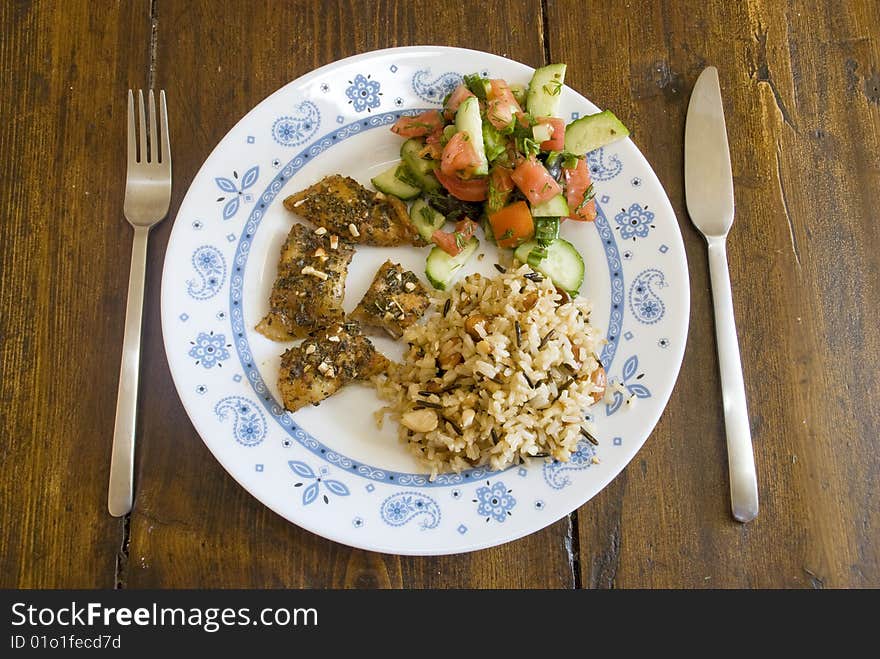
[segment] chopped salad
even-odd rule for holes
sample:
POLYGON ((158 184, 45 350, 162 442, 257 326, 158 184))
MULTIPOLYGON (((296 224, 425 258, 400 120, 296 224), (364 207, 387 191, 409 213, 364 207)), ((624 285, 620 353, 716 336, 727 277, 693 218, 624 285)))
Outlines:
POLYGON ((435 288, 446 289, 479 247, 478 228, 501 248, 514 250, 514 258, 530 265, 572 296, 578 293, 584 277, 584 261, 572 244, 559 236, 560 224, 566 220, 591 222, 596 218, 594 191, 585 154, 629 135, 628 129, 608 110, 567 123, 557 115, 567 65, 553 64, 537 69, 527 87, 469 74, 445 99, 442 110, 431 110, 418 115, 401 117, 390 130, 406 139, 401 148, 401 161, 371 181, 379 191, 413 202, 408 212, 421 237, 433 246, 426 263, 426 276, 435 288))

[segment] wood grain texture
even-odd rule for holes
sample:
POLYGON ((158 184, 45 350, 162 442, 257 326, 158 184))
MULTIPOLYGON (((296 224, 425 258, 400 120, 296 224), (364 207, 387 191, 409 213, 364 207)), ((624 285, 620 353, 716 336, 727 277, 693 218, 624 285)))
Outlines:
POLYGON ((107 482, 122 334, 131 232, 123 217, 125 90, 146 84, 149 35, 147 3, 103 3, 99 13, 84 3, 50 2, 4 2, 0 8, 3 37, 0 58, 3 85, 0 139, 2 163, 0 266, 0 400, 3 406, 0 457, 0 587, 114 587, 117 552, 121 549, 123 522, 106 514, 107 482))
POLYGON ((878 243, 880 152, 880 5, 874 1, 673 0, 541 0, 438 4, 424 0, 259 2, 158 0, 0 3, 0 74, 7 93, 0 96, 2 173, 0 239, 0 587, 313 587, 358 588, 456 587, 880 587, 880 457, 874 446, 880 430, 878 243), (123 218, 125 89, 154 84, 168 90, 175 177, 172 218, 201 162, 235 122, 274 89, 316 67, 365 50, 419 43, 453 45, 492 51, 536 66, 549 59, 568 62, 570 85, 623 118, 664 184, 679 218, 690 268, 692 309, 687 351, 677 387, 654 434, 626 470, 578 513, 522 540, 473 554, 431 558, 396 557, 351 549, 303 531, 270 512, 233 481, 204 447, 179 402, 165 359, 159 313, 159 284, 172 219, 151 235, 144 328, 135 510, 129 523, 109 517, 105 505, 131 237, 123 218), (684 120, 690 89, 704 65, 720 69, 735 180, 737 219, 728 245, 754 437, 763 510, 756 521, 743 527, 730 519, 723 421, 704 241, 686 219, 682 172, 684 120), (602 29, 582 28, 600 15, 602 29))
POLYGON ((548 0, 551 58, 569 62, 569 82, 601 106, 611 108, 633 128, 634 140, 650 160, 673 202, 685 240, 691 276, 692 310, 687 350, 676 390, 655 432, 624 474, 578 513, 581 577, 584 587, 863 587, 880 585, 878 478, 878 335, 878 186, 880 179, 880 6, 875 2, 689 2, 591 2, 591 13, 603 16, 603 30, 587 41, 571 16, 584 12, 579 1, 548 0), (730 518, 721 397, 715 350, 705 244, 686 216, 683 186, 683 131, 689 91, 706 64, 719 67, 735 178, 737 216, 728 247, 763 509, 755 522, 741 526, 730 518))
MULTIPOLYGON (((137 500, 131 523, 131 555, 124 581, 127 587, 547 587, 573 587, 574 580, 567 542, 570 531, 568 518, 521 541, 488 550, 455 557, 417 558, 381 555, 349 548, 312 535, 270 512, 234 482, 211 456, 191 426, 175 392, 164 355, 159 326, 160 257, 150 261, 145 344, 141 406, 145 411, 139 457, 137 500)), ((434 2, 252 2, 244 12, 240 3, 158 0, 157 7, 156 86, 168 90, 175 177, 172 217, 197 169, 230 127, 258 102, 285 83, 317 67, 350 55, 384 47, 438 43, 491 50, 536 66, 543 62, 539 2, 497 2, 496 11, 506 21, 487 24, 481 7, 456 3, 439 10, 434 2)), ((167 243, 171 222, 155 230, 152 243, 158 251, 167 243)))

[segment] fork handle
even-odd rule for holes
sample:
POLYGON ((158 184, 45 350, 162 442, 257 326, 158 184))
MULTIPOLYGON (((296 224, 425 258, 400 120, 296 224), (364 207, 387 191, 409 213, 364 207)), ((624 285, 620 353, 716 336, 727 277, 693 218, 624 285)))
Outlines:
POLYGON ((709 265, 714 308, 718 358, 721 378, 730 480, 732 514, 739 522, 749 522, 758 515, 758 498, 757 479, 741 362, 736 329, 726 249, 726 237, 708 238, 709 265))
POLYGON ((109 514, 119 517, 127 514, 132 510, 134 453, 142 319, 146 262, 149 227, 134 227, 134 228, 123 346, 111 460, 108 501, 109 514))

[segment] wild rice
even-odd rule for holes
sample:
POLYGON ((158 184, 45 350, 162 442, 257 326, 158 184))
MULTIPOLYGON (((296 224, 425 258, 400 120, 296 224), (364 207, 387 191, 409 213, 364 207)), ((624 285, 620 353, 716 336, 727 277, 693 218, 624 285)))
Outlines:
POLYGON ((408 346, 403 362, 374 378, 380 397, 389 404, 377 413, 377 421, 386 413, 399 422, 404 415, 420 408, 443 408, 439 424, 429 432, 415 432, 399 424, 399 438, 429 470, 432 478, 441 473, 485 465, 496 471, 530 458, 546 457, 566 462, 583 436, 584 411, 605 393, 593 381, 603 340, 587 321, 590 306, 582 300, 559 304, 560 298, 550 280, 536 281, 527 265, 492 278, 476 275, 466 278, 434 302, 434 311, 424 324, 413 325, 405 331, 403 340, 408 346), (439 370, 440 345, 455 345, 461 360, 447 369, 439 370), (486 317, 476 339, 465 331, 465 320, 476 313, 486 317))

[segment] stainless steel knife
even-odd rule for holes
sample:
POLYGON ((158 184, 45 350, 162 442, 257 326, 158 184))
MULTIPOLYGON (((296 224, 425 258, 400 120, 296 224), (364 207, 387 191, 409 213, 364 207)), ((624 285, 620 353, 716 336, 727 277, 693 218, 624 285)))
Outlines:
POLYGON ((725 241, 734 219, 734 197, 732 171, 718 73, 716 67, 708 67, 700 75, 694 87, 689 104, 685 132, 685 189, 688 212, 693 223, 706 238, 714 307, 717 347, 721 379, 730 477, 731 502, 733 517, 742 523, 750 521, 758 515, 757 479, 741 362, 736 329, 725 241))

